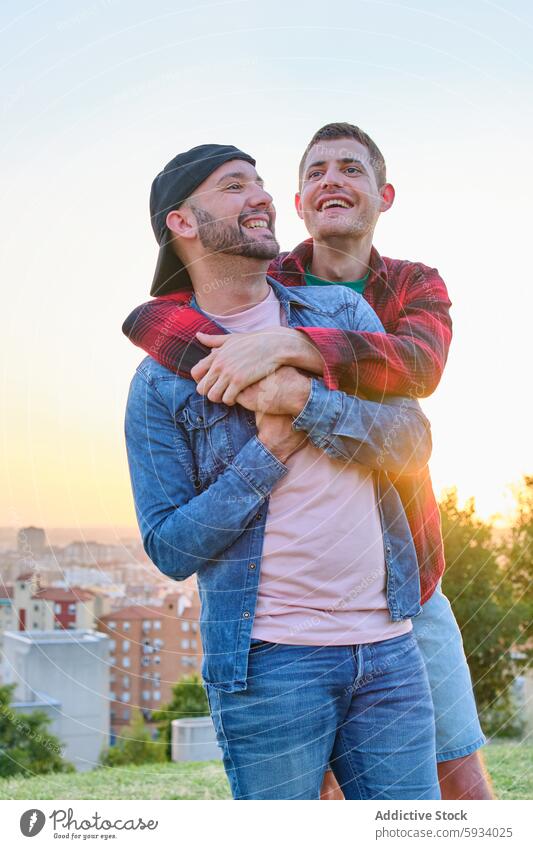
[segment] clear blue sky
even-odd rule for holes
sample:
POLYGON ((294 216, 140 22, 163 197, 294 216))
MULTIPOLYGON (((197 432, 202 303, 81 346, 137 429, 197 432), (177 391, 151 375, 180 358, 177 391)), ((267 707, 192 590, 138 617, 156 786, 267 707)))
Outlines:
POLYGON ((382 254, 422 261, 440 269, 454 302, 455 336, 445 379, 425 408, 433 421, 434 449, 432 468, 437 488, 458 482, 462 496, 475 494, 483 514, 505 508, 505 486, 532 469, 530 380, 532 299, 529 263, 531 100, 533 10, 526 2, 335 2, 130 2, 3 2, 0 26, 2 74, 2 281, 12 308, 2 322, 4 419, 2 425, 6 475, 0 524, 126 524, 134 522, 122 437, 123 410, 130 377, 141 356, 120 334, 121 321, 134 305, 147 298, 156 252, 146 205, 152 176, 178 151, 205 141, 234 143, 253 153, 278 209, 278 235, 285 250, 305 235, 292 207, 299 158, 312 132, 328 120, 347 120, 366 128, 383 150, 398 199, 379 224, 375 242, 382 254))

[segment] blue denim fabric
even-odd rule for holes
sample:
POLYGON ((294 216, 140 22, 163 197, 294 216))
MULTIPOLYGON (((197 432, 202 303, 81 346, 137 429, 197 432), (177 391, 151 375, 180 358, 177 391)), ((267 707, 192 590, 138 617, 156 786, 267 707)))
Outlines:
POLYGON ((486 740, 480 725, 468 666, 459 629, 449 602, 439 584, 431 598, 423 605, 421 614, 413 620, 413 632, 425 663, 429 680, 435 716, 437 761, 441 762, 463 757, 470 754, 485 744, 486 740))
POLYGON ((316 647, 284 645, 253 641, 249 656, 247 691, 227 693, 207 685, 210 708, 234 799, 318 799, 324 772, 329 762, 347 799, 440 799, 436 766, 433 710, 425 668, 412 633, 384 641, 365 645, 316 647))
MULTIPOLYGON (((194 381, 181 378, 147 357, 139 366, 131 384, 125 422, 127 450, 136 510, 145 551, 163 574, 180 581, 196 572, 201 602, 201 629, 204 657, 202 670, 205 681, 229 692, 246 689, 247 662, 258 587, 268 500, 272 488, 287 472, 287 468, 257 440, 254 415, 241 407, 213 403, 198 394, 194 381)), ((417 402, 409 399, 388 399, 386 403, 367 401, 326 389, 320 381, 313 380, 309 400, 293 427, 306 430, 311 440, 330 455, 373 468, 383 533, 387 578, 387 599, 392 621, 407 619, 420 613, 420 585, 415 549, 400 499, 385 471, 414 471, 426 465, 431 449, 430 427, 417 402)), ((358 330, 383 330, 375 314, 362 297, 342 286, 288 289, 269 279, 286 315, 289 326, 314 326, 358 330)))

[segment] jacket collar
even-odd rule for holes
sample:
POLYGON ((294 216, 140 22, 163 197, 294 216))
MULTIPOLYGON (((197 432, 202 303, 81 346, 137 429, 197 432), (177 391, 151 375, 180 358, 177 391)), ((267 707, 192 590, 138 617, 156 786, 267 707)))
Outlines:
MULTIPOLYGON (((305 274, 306 270, 312 262, 313 252, 313 239, 310 238, 299 244, 291 251, 282 258, 280 265, 283 272, 288 273, 305 274)), ((374 246, 372 246, 369 267, 370 271, 370 275, 366 285, 368 286, 373 284, 379 280, 386 284, 388 277, 386 264, 374 246)))
MULTIPOLYGON (((290 304, 294 304, 308 309, 312 308, 306 299, 302 298, 298 293, 297 288, 293 287, 287 287, 268 275, 267 280, 281 304, 286 307, 290 304)), ((195 309, 204 314, 197 302, 194 293, 190 301, 190 306, 195 309)))

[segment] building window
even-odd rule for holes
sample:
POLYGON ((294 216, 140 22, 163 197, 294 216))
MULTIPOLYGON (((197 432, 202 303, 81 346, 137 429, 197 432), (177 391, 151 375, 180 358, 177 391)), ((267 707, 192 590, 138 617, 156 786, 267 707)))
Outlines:
POLYGON ((114 640, 110 640, 110 645, 109 647, 111 652, 115 651, 116 647, 116 641, 114 640))
POLYGON ((130 630, 130 622, 128 621, 124 621, 123 624, 123 630, 127 631, 130 630))
POLYGON ((123 643, 122 648, 123 652, 128 652, 130 647, 130 643, 128 640, 124 640, 123 643))
POLYGON ((123 686, 124 688, 128 688, 130 684, 130 679, 128 675, 124 675, 123 678, 123 686))
POLYGON ((69 614, 75 614, 76 612, 76 604, 74 603, 72 603, 68 605, 68 610, 69 614))
POLYGON ((128 657, 124 657, 122 661, 122 664, 124 668, 129 668, 130 666, 130 658, 128 657))
POLYGON ((190 645, 189 640, 187 639, 182 639, 181 642, 181 648, 185 650, 189 649, 190 645))
POLYGON ((54 613, 57 614, 61 614, 62 610, 62 605, 59 603, 55 603, 54 606, 54 613))
POLYGON ((121 698, 122 701, 125 702, 129 702, 130 700, 130 693, 128 692, 123 692, 121 698))
POLYGON ((141 660, 141 665, 144 666, 148 666, 150 663, 150 658, 148 657, 142 657, 141 660))
POLYGON ((192 631, 195 633, 197 633, 198 629, 198 623, 194 622, 192 624, 191 622, 192 631))
POLYGON ((163 640, 156 638, 154 641, 154 648, 155 650, 159 650, 163 647, 164 643, 163 640))
POLYGON ((159 690, 154 690, 153 693, 153 698, 155 701, 159 701, 161 697, 161 694, 159 690))
POLYGON ((190 627, 189 622, 183 621, 181 625, 181 630, 184 632, 188 632, 190 627))
POLYGON ((114 621, 109 621, 108 623, 108 627, 111 629, 116 629, 116 622, 114 621))
POLYGON ((145 633, 151 629, 151 621, 149 620, 144 620, 142 624, 142 628, 145 633))
POLYGON ((143 690, 142 693, 142 699, 145 701, 149 701, 151 697, 151 694, 149 690, 143 690))
POLYGON ((155 620, 153 623, 153 628, 156 630, 161 630, 161 624, 160 620, 155 620))
POLYGON ((153 659, 154 660, 154 664, 160 664, 160 658, 157 654, 153 659))

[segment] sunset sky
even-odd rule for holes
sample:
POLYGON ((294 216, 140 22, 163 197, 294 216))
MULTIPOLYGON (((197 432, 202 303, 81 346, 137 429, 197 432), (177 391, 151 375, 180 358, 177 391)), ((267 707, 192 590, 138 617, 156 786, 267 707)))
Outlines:
POLYGON ((444 378, 435 395, 423 403, 433 425, 434 452, 431 465, 436 491, 456 483, 462 498, 473 494, 483 517, 510 509, 509 485, 533 470, 531 408, 531 143, 531 47, 533 8, 527 2, 371 2, 340 0, 336 4, 247 0, 187 3, 114 1, 2 3, 0 30, 2 65, 2 282, 9 307, 2 313, 2 473, 0 522, 1 526, 122 526, 135 524, 123 438, 123 413, 130 379, 142 355, 120 332, 122 320, 135 305, 147 299, 157 251, 148 216, 148 192, 153 175, 177 152, 204 142, 232 143, 252 153, 278 208, 278 238, 285 250, 306 236, 292 205, 300 156, 314 130, 328 121, 346 120, 364 127, 382 148, 397 195, 395 206, 379 222, 374 244, 382 254, 435 265, 447 283, 453 303, 454 339, 444 378))

